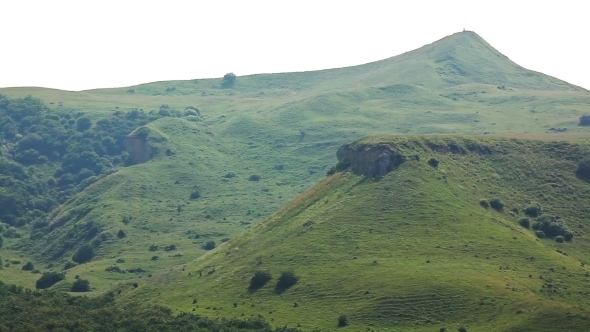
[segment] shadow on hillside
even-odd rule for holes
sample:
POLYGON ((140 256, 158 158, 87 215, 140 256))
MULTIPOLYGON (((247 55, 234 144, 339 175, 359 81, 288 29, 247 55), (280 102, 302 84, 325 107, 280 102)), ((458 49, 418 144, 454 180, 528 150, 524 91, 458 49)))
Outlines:
POLYGON ((273 292, 274 294, 279 295, 280 295, 285 292, 288 288, 278 287, 277 286, 273 292))

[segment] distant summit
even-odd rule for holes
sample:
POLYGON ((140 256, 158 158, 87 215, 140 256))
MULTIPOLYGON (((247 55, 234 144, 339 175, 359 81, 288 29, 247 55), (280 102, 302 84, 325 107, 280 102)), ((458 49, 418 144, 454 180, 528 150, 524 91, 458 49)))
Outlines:
POLYGON ((584 91, 584 89, 547 75, 526 69, 513 62, 493 47, 473 31, 463 31, 443 38, 437 41, 407 53, 380 61, 364 65, 372 76, 366 80, 378 85, 378 80, 394 83, 407 83, 419 85, 431 88, 443 88, 448 86, 473 83, 494 85, 524 89, 547 90, 561 90, 584 91))

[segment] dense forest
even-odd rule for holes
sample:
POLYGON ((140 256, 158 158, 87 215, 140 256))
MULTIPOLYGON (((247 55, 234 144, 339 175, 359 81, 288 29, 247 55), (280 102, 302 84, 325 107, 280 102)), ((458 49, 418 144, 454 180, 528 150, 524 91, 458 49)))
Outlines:
POLYGON ((180 112, 171 110, 165 104, 158 110, 146 112, 141 109, 132 109, 128 111, 115 110, 111 115, 94 123, 84 112, 73 110, 65 110, 53 111, 39 99, 30 96, 23 98, 9 98, 0 94, 0 207, 0 221, 11 226, 19 227, 36 220, 35 229, 44 226, 42 217, 57 205, 63 203, 74 194, 96 181, 101 177, 112 173, 131 162, 124 148, 125 137, 136 128, 164 116, 180 116, 180 112))

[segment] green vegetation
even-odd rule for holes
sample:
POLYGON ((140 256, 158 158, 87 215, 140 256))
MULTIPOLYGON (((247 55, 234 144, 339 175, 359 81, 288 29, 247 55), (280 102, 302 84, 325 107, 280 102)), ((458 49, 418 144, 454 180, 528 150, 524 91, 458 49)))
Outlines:
POLYGON ((253 291, 257 290, 261 288, 266 285, 266 283, 272 279, 271 274, 265 271, 256 271, 255 273, 250 280, 250 284, 249 289, 253 291))
POLYGON ((36 288, 39 289, 44 289, 48 288, 61 281, 65 279, 65 275, 61 273, 51 272, 46 272, 48 273, 43 273, 43 275, 37 280, 36 284, 36 288))
POLYGON ((12 285, 8 285, 0 282, 0 331, 62 331, 85 332, 89 331, 102 332, 119 331, 123 332, 130 331, 221 331, 252 332, 256 331, 267 332, 296 332, 300 330, 287 327, 272 328, 269 323, 259 317, 236 319, 206 318, 190 313, 173 314, 172 310, 164 307, 147 305, 118 305, 115 294, 110 293, 97 297, 70 296, 62 293, 49 291, 33 291, 12 285))
POLYGON ((47 287, 69 292, 81 276, 92 284, 92 296, 120 292, 117 308, 136 302, 164 304, 180 311, 220 317, 265 317, 276 326, 333 329, 339 313, 347 313, 348 330, 387 329, 427 331, 464 325, 471 330, 539 330, 565 322, 564 330, 579 330, 588 305, 584 291, 588 244, 586 239, 588 188, 583 159, 588 157, 588 127, 582 124, 585 114, 590 114, 589 91, 516 65, 472 32, 459 33, 397 57, 359 66, 314 72, 243 76, 228 75, 222 79, 157 82, 131 87, 74 92, 35 88, 0 89, 0 223, 4 244, 0 253, 5 258, 0 277, 33 289, 40 273, 54 273, 63 277, 47 287), (250 283, 257 270, 267 272, 277 283, 282 271, 296 271, 299 280, 286 291, 265 285, 252 293, 250 283), (401 137, 371 137, 354 143, 352 158, 334 158, 341 145, 375 133, 398 133, 401 137), (489 208, 492 199, 498 197, 502 209, 489 208), (38 270, 22 271, 28 261, 38 270), (355 153, 367 153, 366 159, 353 158, 355 153), (526 216, 528 227, 518 222, 526 216))
POLYGON ((71 292, 90 292, 91 288, 90 289, 90 284, 88 280, 81 279, 77 279, 73 284, 71 288, 71 292))
POLYGON ((485 331, 521 331, 546 330, 548 326, 557 326, 563 330, 580 331, 585 329, 590 303, 585 295, 588 269, 582 262, 588 261, 589 245, 580 226, 589 227, 586 209, 590 186, 576 177, 577 159, 590 151, 588 142, 563 142, 493 137, 417 136, 371 137, 349 144, 350 168, 330 176, 242 235, 236 236, 210 254, 173 271, 162 273, 166 283, 141 285, 141 296, 131 293, 121 294, 126 301, 157 297, 159 302, 181 310, 192 310, 191 300, 198 297, 197 314, 210 314, 213 306, 220 317, 267 315, 271 311, 277 325, 301 325, 302 329, 335 328, 335 313, 347 313, 347 327, 359 330, 389 328, 406 331, 428 331, 453 326, 485 331), (405 162, 382 177, 368 179, 364 167, 372 167, 370 153, 378 145, 408 157, 405 162), (281 271, 294 271, 299 280, 284 292, 265 286, 252 293, 249 286, 258 270, 280 278, 281 271), (537 217, 528 217, 531 229, 521 227, 521 207, 541 205, 545 212, 537 217), (481 196, 502 198, 503 212, 480 208, 481 196), (435 153, 440 168, 431 168, 426 157, 435 153), (556 232, 567 231, 575 236, 570 242, 556 232), (534 231, 547 230, 545 238, 537 238, 534 231), (462 153, 448 153, 451 148, 462 153), (409 158, 417 153, 423 158, 409 158))
POLYGON ((276 288, 277 290, 282 291, 283 291, 293 286, 298 282, 299 278, 299 277, 296 276, 294 272, 290 271, 283 271, 277 281, 276 288))

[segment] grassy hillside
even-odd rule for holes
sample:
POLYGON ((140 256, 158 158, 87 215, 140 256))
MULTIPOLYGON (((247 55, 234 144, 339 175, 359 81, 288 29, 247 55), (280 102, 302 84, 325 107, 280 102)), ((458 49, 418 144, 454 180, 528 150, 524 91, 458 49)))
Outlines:
POLYGON ((137 290, 121 287, 123 302, 149 298, 155 302, 186 311, 221 317, 261 315, 279 325, 329 329, 336 328, 339 315, 346 315, 350 324, 342 330, 380 329, 387 327, 405 331, 436 331, 444 326, 451 332, 463 325, 470 331, 582 331, 586 329, 590 306, 588 299, 589 270, 586 265, 590 243, 585 233, 590 214, 586 203, 590 197, 590 183, 576 177, 578 162, 590 153, 588 141, 554 141, 493 137, 427 136, 383 136, 366 138, 349 146, 354 152, 386 148, 405 156, 406 161, 383 177, 369 178, 349 172, 338 173, 327 178, 248 231, 193 262, 142 280, 137 290), (554 238, 538 238, 533 229, 520 226, 519 219, 529 218, 531 225, 548 216, 558 216, 574 239, 558 243, 554 238), (279 291, 275 286, 282 271, 293 271, 299 278, 295 286, 279 291), (249 290, 250 280, 256 271, 268 271, 273 277, 264 287, 249 290), (542 217, 529 217, 524 212, 528 206, 541 206, 542 217), (489 202, 495 199, 503 201, 503 209, 482 206, 482 201, 489 202), (432 166, 431 157, 439 161, 437 168, 432 166))
MULTIPOLYGON (((149 276, 192 261, 208 251, 202 248, 210 240, 219 245, 252 226, 322 179, 336 160, 335 151, 343 144, 367 135, 387 133, 422 134, 519 134, 578 137, 587 135, 588 127, 578 126, 579 116, 590 112, 590 93, 560 80, 519 67, 471 31, 446 37, 434 43, 396 57, 360 66, 311 72, 239 76, 232 87, 222 88, 222 79, 158 82, 131 87, 73 92, 36 88, 0 88, 0 93, 15 98, 30 94, 43 100, 60 121, 69 115, 89 118, 91 126, 86 133, 100 131, 104 119, 131 127, 119 138, 117 154, 103 160, 107 164, 119 157, 118 153, 125 150, 125 136, 140 127, 157 151, 148 162, 125 167, 118 165, 81 191, 70 190, 60 204, 43 218, 37 230, 32 223, 17 230, 22 238, 6 238, 0 256, 25 262, 31 260, 39 272, 62 271, 68 263, 68 279, 54 287, 68 290, 76 274, 89 279, 96 293, 105 292, 127 280, 149 276), (90 262, 71 267, 72 256, 84 245, 91 245, 95 255, 90 262), (145 115, 139 123, 122 120, 136 113, 145 115), (127 273, 105 271, 116 264, 127 273), (197 109, 199 116, 184 112, 197 109)), ((19 264, 0 270, 0 278, 32 288, 37 275, 21 269, 19 264)), ((27 174, 58 181, 55 166, 26 165, 27 174)), ((3 141, 3 157, 13 158, 12 146, 3 141)))

